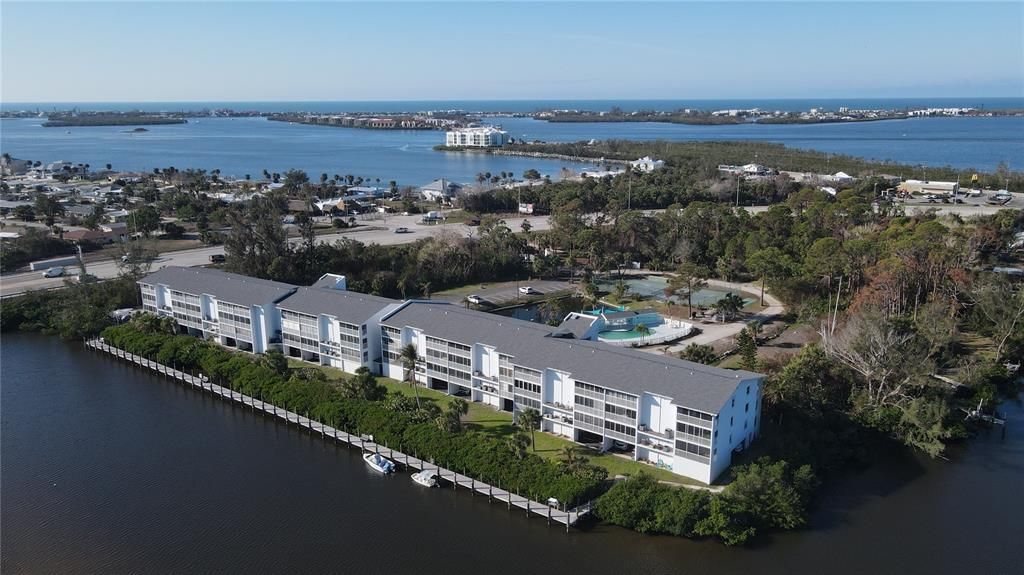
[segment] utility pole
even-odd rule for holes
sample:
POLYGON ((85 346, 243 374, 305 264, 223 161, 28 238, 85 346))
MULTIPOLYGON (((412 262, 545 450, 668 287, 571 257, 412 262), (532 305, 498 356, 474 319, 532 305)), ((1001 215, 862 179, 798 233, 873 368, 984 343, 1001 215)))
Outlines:
POLYGON ((632 165, 628 165, 628 175, 627 198, 627 210, 631 210, 631 185, 632 169, 632 165))

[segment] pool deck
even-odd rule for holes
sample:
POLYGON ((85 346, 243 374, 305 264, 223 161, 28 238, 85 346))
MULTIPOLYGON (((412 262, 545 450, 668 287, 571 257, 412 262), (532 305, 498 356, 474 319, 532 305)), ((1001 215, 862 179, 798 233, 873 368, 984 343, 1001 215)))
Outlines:
MULTIPOLYGON (((766 323, 785 312, 785 308, 782 302, 766 291, 765 296, 766 307, 759 312, 747 317, 742 321, 720 323, 694 324, 702 330, 702 333, 667 347, 647 348, 643 350, 658 353, 677 354, 691 344, 702 344, 707 345, 719 340, 736 335, 750 322, 755 321, 766 323)), ((743 284, 726 282, 719 280, 708 280, 708 287, 725 288, 732 290, 739 290, 754 294, 760 294, 760 285, 755 283, 747 283, 743 284)))

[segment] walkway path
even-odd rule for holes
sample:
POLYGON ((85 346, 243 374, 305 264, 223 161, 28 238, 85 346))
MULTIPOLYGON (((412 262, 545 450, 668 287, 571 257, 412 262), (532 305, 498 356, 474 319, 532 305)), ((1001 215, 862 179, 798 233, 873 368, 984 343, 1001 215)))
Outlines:
MULTIPOLYGON (((699 344, 708 345, 719 340, 734 336, 740 332, 749 322, 756 321, 766 324, 785 312, 785 308, 781 301, 767 292, 764 296, 766 307, 757 313, 748 316, 742 321, 737 321, 722 323, 700 323, 694 324, 701 329, 701 333, 693 337, 685 339, 671 346, 645 349, 647 351, 663 352, 674 356, 691 344, 699 344)), ((760 297, 760 286, 757 282, 743 283, 736 283, 712 279, 708 281, 708 286, 713 288, 747 292, 760 297)))

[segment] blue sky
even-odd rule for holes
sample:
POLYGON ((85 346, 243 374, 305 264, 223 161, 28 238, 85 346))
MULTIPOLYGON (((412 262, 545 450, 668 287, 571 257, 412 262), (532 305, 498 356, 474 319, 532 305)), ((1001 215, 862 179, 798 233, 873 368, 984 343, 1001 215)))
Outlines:
POLYGON ((948 96, 1024 96, 1024 3, 916 2, 903 4, 854 2, 595 3, 491 2, 464 3, 230 2, 18 3, 0 2, 0 98, 6 102, 499 99, 758 98, 948 96))

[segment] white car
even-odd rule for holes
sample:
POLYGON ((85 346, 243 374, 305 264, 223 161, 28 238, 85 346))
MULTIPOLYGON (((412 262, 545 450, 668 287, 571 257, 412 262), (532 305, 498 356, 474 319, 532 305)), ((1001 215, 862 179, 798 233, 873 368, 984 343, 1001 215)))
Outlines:
POLYGON ((480 305, 484 303, 484 301, 482 297, 473 293, 472 295, 467 296, 466 301, 472 304, 476 305, 480 305))
POLYGON ((410 233, 410 230, 406 227, 399 227, 394 230, 394 233, 402 234, 405 233, 410 233))
POLYGON ((65 269, 62 267, 51 267, 42 273, 42 277, 47 278, 54 278, 63 276, 65 273, 65 269))
POLYGON ((523 286, 518 288, 519 293, 522 294, 529 295, 534 294, 538 294, 539 292, 530 286, 523 286))

